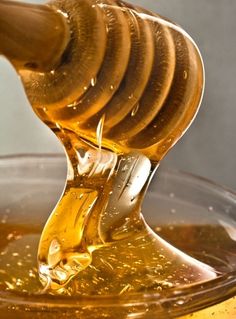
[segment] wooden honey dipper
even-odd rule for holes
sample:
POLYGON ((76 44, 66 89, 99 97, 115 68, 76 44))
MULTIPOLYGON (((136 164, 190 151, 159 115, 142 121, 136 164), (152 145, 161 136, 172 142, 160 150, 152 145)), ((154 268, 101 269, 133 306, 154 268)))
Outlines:
POLYGON ((145 10, 114 0, 96 1, 92 0, 66 1, 57 0, 45 5, 34 5, 2 0, 0 4, 0 52, 8 58, 19 71, 28 97, 33 107, 39 116, 53 127, 55 123, 94 141, 96 137, 96 128, 101 118, 105 117, 103 128, 103 142, 120 150, 131 149, 140 150, 155 162, 159 161, 184 133, 196 114, 201 100, 204 83, 204 72, 201 58, 198 50, 191 38, 180 28, 166 20, 145 10), (35 72, 29 72, 32 68, 35 72), (40 72, 46 72, 44 76, 40 72))

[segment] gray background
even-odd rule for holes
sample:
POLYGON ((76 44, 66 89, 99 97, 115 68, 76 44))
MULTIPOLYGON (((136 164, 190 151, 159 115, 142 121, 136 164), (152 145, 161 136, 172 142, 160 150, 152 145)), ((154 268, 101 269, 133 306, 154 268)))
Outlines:
MULTIPOLYGON (((197 43, 202 53, 206 69, 206 87, 205 94, 201 109, 197 118, 188 132, 167 156, 163 162, 161 167, 170 166, 200 175, 230 187, 236 189, 235 159, 236 137, 236 127, 235 123, 236 113, 235 101, 236 97, 236 64, 235 60, 236 54, 236 0, 133 0, 132 2, 154 10, 180 24, 189 32, 197 43)), ((1 58, 0 63, 0 155, 23 153, 44 153, 63 152, 59 143, 47 127, 39 121, 33 113, 28 103, 16 73, 8 62, 1 58)))

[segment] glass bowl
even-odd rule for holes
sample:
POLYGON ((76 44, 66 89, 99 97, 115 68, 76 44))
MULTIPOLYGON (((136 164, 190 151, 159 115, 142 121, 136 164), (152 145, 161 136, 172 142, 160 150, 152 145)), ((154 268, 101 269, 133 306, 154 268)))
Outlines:
MULTIPOLYGON (((15 318, 20 319, 33 318, 43 319, 66 318, 88 318, 153 318, 163 319, 172 318, 182 318, 201 319, 205 318, 230 319, 236 318, 236 266, 236 197, 235 193, 199 177, 173 170, 160 170, 157 175, 147 194, 143 208, 143 213, 148 223, 159 234, 170 242, 173 240, 173 232, 178 231, 176 246, 182 250, 204 262, 206 258, 215 266, 222 270, 224 274, 212 281, 196 285, 190 289, 183 287, 168 290, 163 294, 150 294, 144 293, 130 294, 123 296, 99 296, 78 298, 43 295, 34 295, 21 292, 13 292, 0 289, 0 318, 7 319, 15 318), (212 229, 216 229, 224 233, 224 240, 215 233, 212 229)), ((63 189, 66 175, 66 162, 65 157, 58 155, 20 155, 0 158, 0 222, 4 228, 10 225, 35 225, 42 228, 48 216, 55 205, 63 189)), ((0 249, 4 245, 4 241, 0 242, 0 249)))

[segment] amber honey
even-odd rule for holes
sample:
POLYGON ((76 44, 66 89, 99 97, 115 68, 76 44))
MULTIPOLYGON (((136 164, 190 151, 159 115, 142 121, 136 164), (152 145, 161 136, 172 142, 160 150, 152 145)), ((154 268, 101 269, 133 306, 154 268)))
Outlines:
POLYGON ((183 254, 155 235, 146 223, 141 214, 141 204, 150 180, 163 157, 184 133, 198 110, 204 84, 204 75, 202 62, 197 47, 188 35, 179 27, 157 15, 118 1, 68 1, 52 3, 67 17, 71 30, 71 39, 58 67, 50 72, 43 73, 26 70, 19 70, 28 97, 36 114, 53 130, 64 146, 68 160, 68 176, 65 190, 57 206, 50 217, 41 236, 38 255, 40 277, 46 289, 71 295, 82 294, 121 294, 128 292, 159 290, 178 285, 195 283, 215 278, 216 274, 213 269, 183 254))
MULTIPOLYGON (((64 16, 70 28, 70 41, 56 68, 46 72, 33 71, 26 65, 18 69, 27 95, 35 112, 42 121, 50 127, 63 144, 67 157, 68 172, 65 189, 57 205, 51 214, 42 232, 33 225, 28 227, 3 226, 1 233, 3 245, 1 256, 0 284, 5 291, 19 291, 24 293, 54 295, 66 298, 78 298, 98 296, 130 296, 134 294, 157 294, 164 298, 168 292, 188 287, 190 291, 198 285, 204 287, 229 272, 230 266, 223 262, 225 251, 218 257, 206 254, 207 246, 202 248, 200 255, 193 255, 196 245, 195 238, 199 232, 214 237, 217 233, 217 242, 225 239, 219 227, 191 226, 166 228, 156 225, 152 229, 146 222, 141 211, 141 205, 150 181, 163 157, 185 132, 195 116, 201 101, 204 84, 204 69, 198 48, 188 34, 179 27, 158 15, 119 1, 72 0, 68 1, 54 1, 48 5, 64 16), (187 241, 189 245, 186 249, 182 244, 187 241)), ((183 298, 177 305, 173 304, 166 312, 170 317, 177 317, 179 305, 186 309, 183 313, 190 313, 192 318, 204 318, 205 314, 221 318, 228 318, 227 310, 234 311, 233 299, 224 304, 195 314, 188 305, 187 299, 183 298)), ((132 311, 123 314, 104 312, 99 315, 105 318, 132 317, 132 311)), ((93 313, 74 313, 79 319, 84 316, 99 317, 95 309, 93 313)), ((71 315, 65 311, 65 317, 71 315)), ((44 315, 39 313, 39 319, 44 315)))
MULTIPOLYGON (((6 225, 4 218, 1 221, 1 246, 0 259, 1 263, 0 276, 0 289, 10 293, 28 294, 37 295, 42 289, 38 276, 37 261, 37 249, 41 233, 41 227, 36 227, 28 223, 22 226, 16 225, 6 225)), ((153 227, 153 230, 159 235, 186 253, 204 262, 209 264, 219 273, 226 274, 236 268, 235 247, 235 241, 230 239, 225 228, 220 226, 194 225, 187 225, 181 226, 171 225, 167 225, 162 227, 153 227), (215 248, 217 245, 217 253, 215 248)), ((209 318, 230 319, 236 315, 235 298, 229 298, 227 301, 221 302, 217 305, 207 307, 206 309, 194 312, 191 311, 192 304, 189 298, 191 294, 191 287, 188 289, 188 298, 177 299, 176 304, 173 302, 166 310, 170 318, 177 313, 186 313, 190 312, 191 314, 183 316, 176 316, 179 318, 195 318, 200 319, 209 318)), ((131 306, 127 309, 121 305, 117 312, 110 299, 110 305, 103 310, 94 308, 94 309, 63 309, 59 312, 66 318, 101 318, 105 317, 110 318, 126 318, 129 313, 143 312, 142 318, 149 318, 146 313, 149 308, 131 306)), ((3 311, 3 318, 44 318, 54 318, 58 317, 57 308, 59 305, 55 304, 54 312, 44 306, 38 305, 32 315, 32 309, 33 305, 31 300, 26 311, 20 304, 11 305, 6 310, 0 310, 0 315, 3 311)), ((150 310, 150 316, 154 316, 159 309, 152 306, 153 310, 150 310)), ((49 295, 45 300, 49 304, 54 301, 49 295)), ((63 299, 60 299, 55 302, 63 304, 63 299)), ((159 318, 166 318, 162 311, 159 318)), ((205 296, 205 299, 210 297, 209 291, 205 296)), ((203 291, 208 289, 204 286, 203 291)), ((105 258, 103 262, 106 266, 105 258)))

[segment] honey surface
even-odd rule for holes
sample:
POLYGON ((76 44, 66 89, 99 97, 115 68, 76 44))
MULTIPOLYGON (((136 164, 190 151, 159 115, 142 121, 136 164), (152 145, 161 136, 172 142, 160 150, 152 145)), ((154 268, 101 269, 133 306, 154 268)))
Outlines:
MULTIPOLYGON (((0 254, 0 289, 9 292, 15 292, 29 294, 37 294, 41 289, 41 284, 39 280, 37 266, 37 247, 40 239, 41 227, 36 227, 29 222, 25 225, 15 224, 9 224, 7 220, 2 219, 0 225, 0 237, 1 241, 0 254)), ((235 247, 235 242, 228 235, 227 229, 221 226, 195 225, 185 225, 181 226, 167 225, 161 227, 153 225, 152 229, 156 234, 161 236, 171 243, 173 243, 180 249, 186 253, 198 258, 198 259, 211 265, 217 272, 226 273, 236 268, 235 247), (217 245, 217 254, 214 250, 217 245), (190 234, 193 239, 189 241, 190 234)), ((130 310, 120 308, 116 309, 110 305, 111 309, 107 307, 101 310, 91 309, 80 310, 64 309, 61 305, 60 314, 65 318, 98 318, 127 318, 127 313, 134 313, 138 312, 142 314, 140 318, 149 318, 145 309, 138 309, 134 306, 130 306, 130 310)), ((228 299, 228 300, 200 311, 193 312, 189 308, 190 315, 176 317, 184 319, 194 318, 199 319, 211 318, 218 319, 233 319, 236 313, 235 298, 228 299)), ((27 311, 20 304, 7 308, 1 307, 0 312, 4 319, 15 318, 26 319, 30 318, 51 319, 57 318, 58 314, 55 308, 52 310, 39 307, 32 313, 29 306, 27 311)), ((188 309, 188 299, 180 299, 168 309, 175 318, 177 309, 181 314, 182 309, 188 309)), ((153 312, 159 309, 154 307, 153 312)), ((205 298, 210 298, 208 294, 205 298)), ((63 304, 63 300, 59 301, 63 304)))

